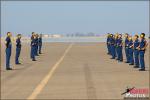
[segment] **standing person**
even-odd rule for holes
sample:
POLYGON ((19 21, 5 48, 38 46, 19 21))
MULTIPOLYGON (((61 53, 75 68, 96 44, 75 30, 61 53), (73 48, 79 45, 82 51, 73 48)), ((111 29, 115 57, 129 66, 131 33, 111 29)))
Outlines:
POLYGON ((115 59, 116 55, 115 54, 115 38, 113 34, 111 34, 110 42, 111 46, 111 52, 112 58, 110 59, 115 59))
POLYGON ((122 34, 120 34, 118 35, 117 46, 117 51, 118 57, 118 61, 121 61, 122 63, 123 59, 122 48, 123 43, 122 42, 122 34))
MULTIPOLYGON (((33 39, 34 39, 35 32, 32 32, 31 39, 31 44, 32 44, 33 39)), ((32 54, 33 51, 31 50, 33 50, 32 45, 31 45, 31 46, 30 56, 32 60, 33 55, 32 54)))
POLYGON ((129 62, 130 64, 128 65, 134 65, 133 52, 133 43, 132 36, 129 36, 129 62))
POLYGON ((118 40, 118 35, 120 34, 116 33, 115 36, 115 52, 116 60, 120 60, 118 58, 118 44, 117 46, 118 40))
POLYGON ((110 33, 107 33, 107 39, 106 43, 108 51, 107 55, 108 53, 110 55, 111 54, 110 45, 110 33))
POLYGON ((38 36, 39 38, 38 34, 34 35, 36 36, 35 42, 36 42, 35 52, 35 56, 39 56, 38 53, 38 49, 39 43, 38 36))
POLYGON ((16 51, 15 64, 22 64, 19 62, 19 58, 21 50, 21 34, 19 34, 17 35, 16 44, 16 51))
POLYGON ((42 34, 40 34, 39 39, 39 54, 43 54, 41 53, 42 43, 42 34))
POLYGON ((10 68, 10 59, 11 55, 12 45, 11 39, 12 33, 11 32, 7 32, 7 36, 5 40, 6 50, 5 48, 6 56, 6 70, 12 70, 12 68, 10 68))
POLYGON ((35 57, 36 45, 36 37, 34 33, 33 38, 31 41, 31 57, 32 61, 36 61, 35 57))
POLYGON ((127 63, 131 62, 129 60, 129 38, 127 37, 129 37, 128 33, 125 33, 125 51, 126 59, 126 63, 127 63))
POLYGON ((140 61, 140 67, 139 71, 145 71, 145 65, 144 56, 146 48, 148 44, 145 38, 145 33, 141 33, 140 37, 141 41, 140 39, 139 49, 140 61))
POLYGON ((138 51, 139 43, 139 38, 138 40, 139 36, 137 35, 135 35, 134 38, 134 58, 135 64, 134 68, 139 68, 139 49, 138 51))

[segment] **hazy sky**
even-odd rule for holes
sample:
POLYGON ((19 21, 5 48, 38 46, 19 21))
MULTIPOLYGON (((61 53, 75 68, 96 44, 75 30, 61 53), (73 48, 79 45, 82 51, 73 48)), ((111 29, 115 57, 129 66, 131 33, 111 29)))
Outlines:
POLYGON ((91 32, 99 33, 101 34, 109 32, 127 32, 131 33, 138 32, 143 32, 148 33, 149 31, 149 5, 148 1, 20 1, 22 2, 16 1, 10 1, 4 2, 4 0, 1 4, 1 31, 2 35, 6 34, 7 31, 10 31, 14 33, 21 33, 25 35, 29 35, 33 31, 40 33, 71 33, 80 32, 84 33, 91 32))

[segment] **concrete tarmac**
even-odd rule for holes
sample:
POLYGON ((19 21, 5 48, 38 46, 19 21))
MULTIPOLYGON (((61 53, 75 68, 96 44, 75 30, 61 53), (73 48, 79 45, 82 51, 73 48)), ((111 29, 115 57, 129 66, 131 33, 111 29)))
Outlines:
MULTIPOLYGON (((106 54, 107 49, 106 48, 105 43, 48 43, 44 43, 43 48, 43 54, 37 57, 37 61, 33 62, 30 58, 30 44, 26 43, 23 43, 22 51, 20 57, 22 65, 15 65, 15 46, 13 46, 13 50, 11 58, 11 66, 15 70, 9 71, 5 71, 5 53, 4 46, 2 43, 1 54, 1 99, 29 99, 30 97, 36 99, 123 99, 124 95, 120 94, 125 91, 126 87, 149 88, 149 60, 148 56, 149 53, 147 49, 145 56, 146 67, 146 71, 141 72, 129 65, 123 62, 117 62, 116 60, 112 60, 110 56, 106 54)), ((124 56, 124 62, 125 60, 125 54, 124 56)))

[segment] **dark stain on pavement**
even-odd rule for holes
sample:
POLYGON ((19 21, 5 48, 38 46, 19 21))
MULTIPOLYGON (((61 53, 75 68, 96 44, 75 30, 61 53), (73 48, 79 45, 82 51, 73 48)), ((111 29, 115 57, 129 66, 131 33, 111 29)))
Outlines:
POLYGON ((87 95, 88 99, 96 99, 97 98, 96 93, 96 92, 93 81, 92 78, 93 80, 92 76, 92 72, 91 74, 90 68, 88 64, 85 64, 84 67, 85 79, 86 83, 87 95))

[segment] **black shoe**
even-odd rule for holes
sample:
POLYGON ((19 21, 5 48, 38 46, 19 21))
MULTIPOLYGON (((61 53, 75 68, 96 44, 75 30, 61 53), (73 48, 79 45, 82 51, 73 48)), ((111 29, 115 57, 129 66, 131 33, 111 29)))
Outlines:
POLYGON ((140 67, 136 65, 135 67, 134 65, 134 68, 138 68, 140 67))
POLYGON ((118 60, 121 62, 123 62, 123 60, 118 60))
POLYGON ((15 64, 20 65, 22 63, 17 63, 15 64))
POLYGON ((41 54, 43 53, 38 53, 41 54))
POLYGON ((12 70, 12 68, 6 68, 6 70, 12 70))
POLYGON ((125 63, 129 63, 127 60, 125 63))
POLYGON ((36 61, 34 58, 32 61, 36 61))
POLYGON ((109 58, 112 59, 116 59, 114 58, 109 58))
POLYGON ((139 71, 145 71, 145 69, 139 69, 139 71))
POLYGON ((131 64, 128 65, 135 65, 133 64, 129 63, 131 64))

